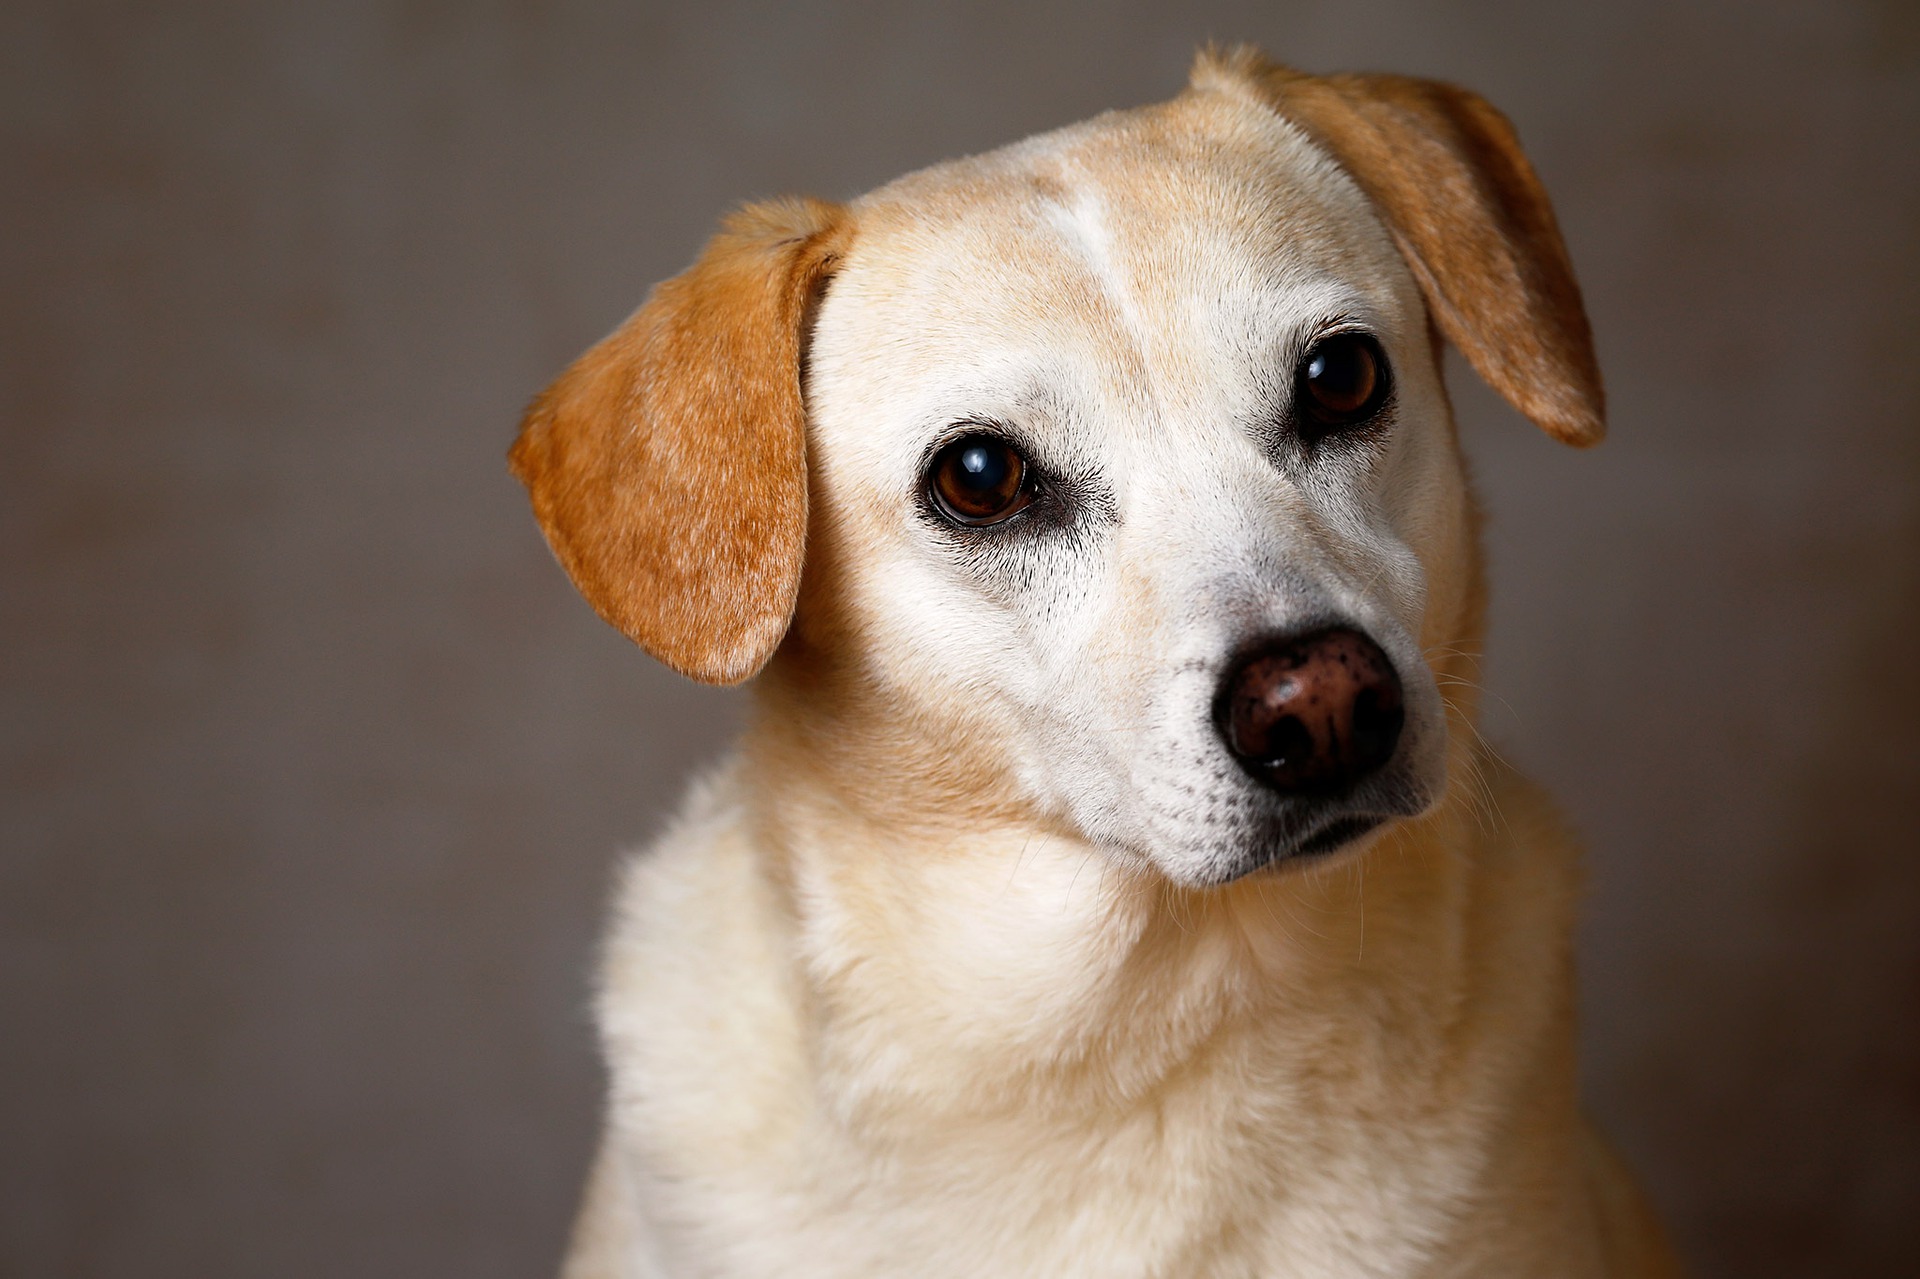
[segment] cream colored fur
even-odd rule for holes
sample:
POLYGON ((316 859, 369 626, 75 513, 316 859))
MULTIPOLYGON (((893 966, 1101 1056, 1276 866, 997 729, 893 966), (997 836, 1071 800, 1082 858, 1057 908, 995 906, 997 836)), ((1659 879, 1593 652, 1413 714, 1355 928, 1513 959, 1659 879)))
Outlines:
POLYGON ((754 686, 755 718, 739 751, 695 787, 673 829, 625 868, 606 952, 598 1009, 613 1083, 605 1133, 566 1277, 706 1276, 1121 1277, 1584 1276, 1672 1274, 1656 1225, 1577 1110, 1569 943, 1579 882, 1576 848, 1546 802, 1481 744, 1474 727, 1481 602, 1475 521, 1419 285, 1359 187, 1297 128, 1217 75, 1206 88, 902 179, 851 207, 853 231, 813 327, 807 389, 810 510, 805 573, 792 632, 754 686), (1240 828, 1209 796, 1249 784, 1219 758, 1204 704, 1234 643, 1330 612, 1366 626, 1404 674, 1407 765, 1420 812, 1324 860, 1225 878, 1240 828), (910 498, 927 447, 951 422, 1006 418, 1106 478, 1112 522, 997 575, 932 541, 910 498), (1395 361, 1393 433, 1372 452, 1306 474, 1279 469, 1255 442, 1259 381, 1328 316, 1363 320, 1395 361))

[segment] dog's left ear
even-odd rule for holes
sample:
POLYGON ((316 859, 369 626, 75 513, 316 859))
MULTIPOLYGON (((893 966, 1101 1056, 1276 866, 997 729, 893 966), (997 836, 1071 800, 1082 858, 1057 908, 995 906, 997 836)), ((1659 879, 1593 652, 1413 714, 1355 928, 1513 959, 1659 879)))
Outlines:
POLYGON ((1529 419, 1561 441, 1581 446, 1597 443, 1605 433, 1604 396, 1590 330, 1569 258, 1547 196, 1506 119, 1483 98, 1450 84, 1388 75, 1307 75, 1273 63, 1253 49, 1242 47, 1223 53, 1204 52, 1194 70, 1196 88, 1249 86, 1267 105, 1302 129, 1341 165, 1379 209, 1423 293, 1434 322, 1492 388, 1529 419))
POLYGON ((529 490, 535 513, 557 558, 599 614, 664 663, 704 683, 736 684, 764 666, 789 626, 800 580, 808 508, 801 361, 807 316, 850 232, 845 210, 822 202, 794 200, 748 206, 732 216, 691 268, 657 287, 641 310, 572 365, 529 409, 509 457, 512 470, 529 490))

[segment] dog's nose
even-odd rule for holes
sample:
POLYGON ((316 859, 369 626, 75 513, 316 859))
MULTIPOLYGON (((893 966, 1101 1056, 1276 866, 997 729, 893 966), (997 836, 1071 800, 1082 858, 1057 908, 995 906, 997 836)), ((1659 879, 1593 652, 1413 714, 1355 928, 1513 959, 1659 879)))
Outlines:
POLYGON ((1371 639, 1352 629, 1330 629, 1278 641, 1243 660, 1227 678, 1219 704, 1219 727, 1231 751, 1256 778, 1282 792, 1333 791, 1356 781, 1383 765, 1394 753, 1405 719, 1401 683, 1388 657, 1371 639))

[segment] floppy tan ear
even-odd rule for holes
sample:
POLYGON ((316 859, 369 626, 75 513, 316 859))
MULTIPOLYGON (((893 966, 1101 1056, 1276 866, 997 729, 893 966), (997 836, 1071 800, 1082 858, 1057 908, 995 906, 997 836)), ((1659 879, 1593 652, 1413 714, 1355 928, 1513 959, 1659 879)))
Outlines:
POLYGON ((1225 53, 1203 52, 1191 77, 1196 88, 1247 87, 1335 158, 1378 208, 1421 288, 1435 324, 1494 390, 1549 434, 1572 445, 1591 445, 1605 436, 1604 395, 1588 321, 1553 210, 1508 121, 1483 98, 1446 83, 1387 75, 1307 75, 1273 63, 1244 45, 1225 53))
POLYGON ((529 408, 509 457, 512 471, 529 489, 534 511, 557 558, 597 613, 667 665, 705 683, 735 684, 759 670, 788 629, 798 589, 807 519, 805 418, 799 366, 807 312, 846 241, 850 227, 840 206, 793 199, 749 206, 732 215, 692 268, 657 286, 643 308, 566 370, 529 408))

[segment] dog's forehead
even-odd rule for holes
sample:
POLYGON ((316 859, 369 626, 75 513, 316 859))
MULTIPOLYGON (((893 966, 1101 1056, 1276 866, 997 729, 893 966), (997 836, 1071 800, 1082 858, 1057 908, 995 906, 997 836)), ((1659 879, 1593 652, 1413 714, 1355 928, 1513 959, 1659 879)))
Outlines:
POLYGON ((1002 330, 1083 331, 1148 316, 1158 324, 1239 300, 1255 307, 1285 297, 1385 312, 1412 295, 1411 283, 1378 217, 1352 180, 1296 128, 1257 104, 1226 94, 1191 92, 1164 104, 1108 114, 986 154, 933 167, 884 186, 856 204, 859 231, 848 266, 873 320, 893 325, 910 316, 924 328, 962 330, 982 316, 1002 330))

